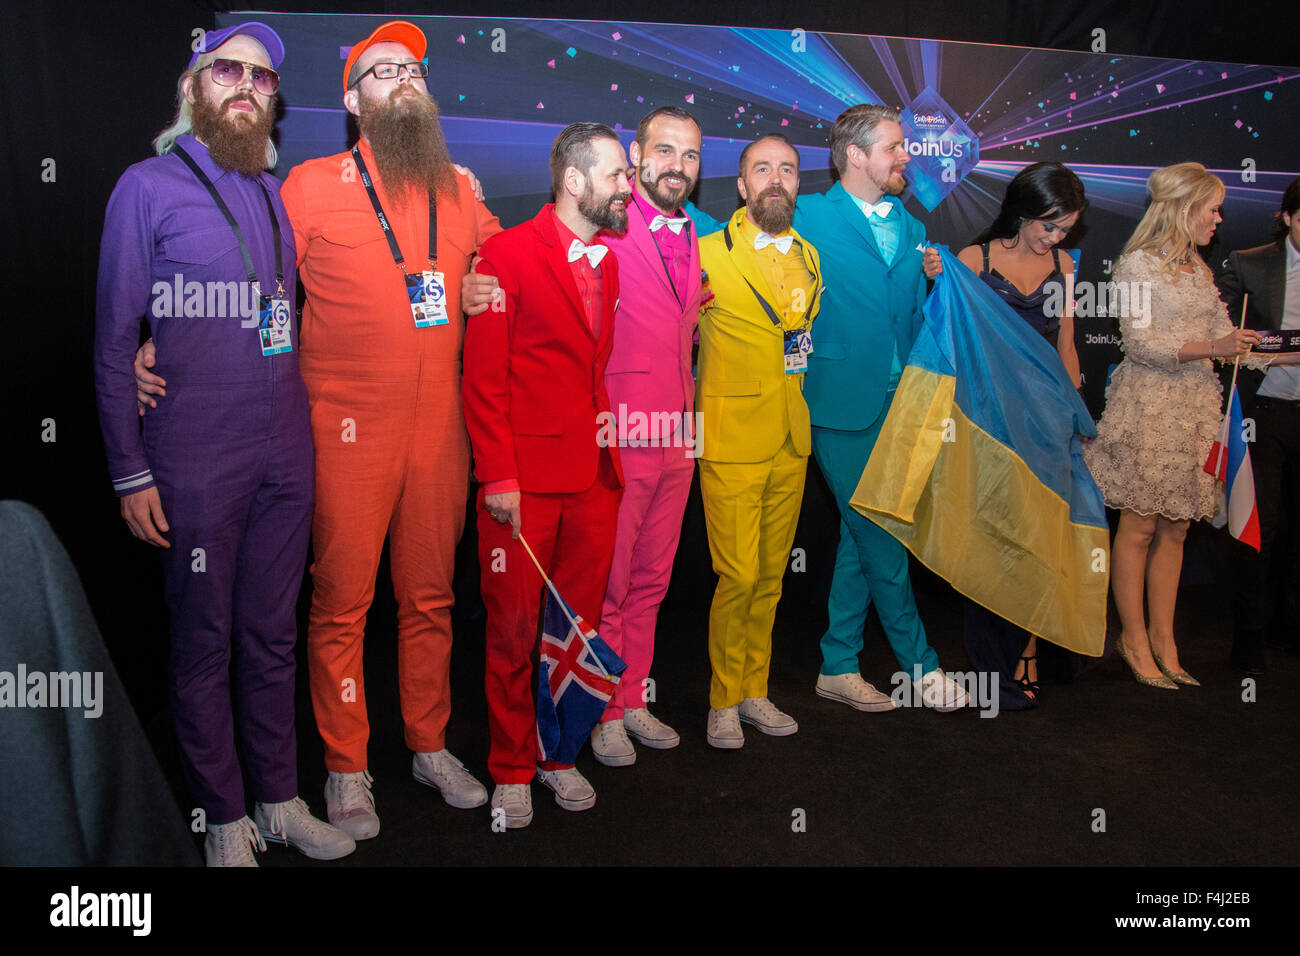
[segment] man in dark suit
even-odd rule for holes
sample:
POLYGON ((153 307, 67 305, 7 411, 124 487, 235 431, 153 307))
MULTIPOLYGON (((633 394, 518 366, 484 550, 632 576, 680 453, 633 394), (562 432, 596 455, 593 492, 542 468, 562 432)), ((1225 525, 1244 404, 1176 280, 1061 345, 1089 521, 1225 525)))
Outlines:
MULTIPOLYGON (((1300 514, 1300 366, 1283 365, 1261 372, 1241 366, 1236 379, 1245 418, 1254 420, 1255 436, 1251 457, 1261 536, 1261 551, 1239 547, 1235 632, 1232 657, 1234 665, 1248 674, 1264 673, 1266 638, 1294 645, 1296 580, 1293 570, 1296 562, 1284 560, 1294 549, 1296 534, 1280 534, 1287 523, 1295 531, 1295 516, 1300 514)), ((1258 330, 1300 330, 1300 181, 1299 177, 1286 188, 1277 217, 1278 227, 1275 242, 1229 255, 1216 280, 1234 323, 1240 320, 1242 302, 1247 296, 1246 327, 1258 330)))
POLYGON ((497 277, 500 286, 493 307, 469 320, 465 341, 462 391, 479 489, 478 522, 482 596, 487 610, 486 682, 491 738, 489 766, 496 787, 490 804, 510 828, 526 827, 533 817, 529 785, 535 772, 565 810, 583 810, 595 805, 595 791, 574 767, 538 762, 530 656, 536 643, 542 581, 517 539, 521 531, 563 598, 593 627, 599 627, 623 482, 617 442, 602 442, 600 423, 611 414, 604 378, 612 344, 618 293, 618 264, 595 234, 601 229, 625 230, 630 197, 626 159, 616 133, 604 124, 580 123, 565 128, 554 141, 550 162, 555 199, 533 219, 493 237, 482 246, 478 273, 497 277))

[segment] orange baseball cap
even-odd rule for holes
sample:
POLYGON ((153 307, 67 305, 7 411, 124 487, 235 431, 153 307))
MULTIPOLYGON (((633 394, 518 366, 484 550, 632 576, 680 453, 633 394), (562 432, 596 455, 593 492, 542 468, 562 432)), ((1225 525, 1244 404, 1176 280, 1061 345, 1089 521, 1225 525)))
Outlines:
POLYGON ((423 32, 416 26, 410 22, 398 20, 386 22, 378 27, 365 39, 352 47, 346 60, 343 78, 344 93, 349 89, 348 80, 356 63, 363 52, 375 44, 383 42, 395 42, 406 46, 416 58, 424 59, 427 48, 427 41, 423 32))

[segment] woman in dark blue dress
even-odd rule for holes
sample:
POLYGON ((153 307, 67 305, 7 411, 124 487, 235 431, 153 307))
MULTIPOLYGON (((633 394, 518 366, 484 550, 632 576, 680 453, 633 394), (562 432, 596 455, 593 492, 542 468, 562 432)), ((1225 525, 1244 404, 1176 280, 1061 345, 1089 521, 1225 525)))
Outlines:
MULTIPOLYGON (((1036 163, 1021 170, 1010 183, 997 218, 972 244, 959 252, 959 259, 997 293, 1010 308, 1054 346, 1075 388, 1080 385, 1080 369, 1074 341, 1073 300, 1062 292, 1072 288, 1073 259, 1056 248, 1075 230, 1088 203, 1081 180, 1060 163, 1036 163)), ((997 673, 1001 709, 1016 710, 1035 706, 1038 697, 1039 663, 1045 676, 1054 681, 1071 679, 1079 670, 1079 656, 1044 642, 1041 651, 1036 637, 971 601, 965 602, 964 635, 968 654, 976 670, 997 673)))

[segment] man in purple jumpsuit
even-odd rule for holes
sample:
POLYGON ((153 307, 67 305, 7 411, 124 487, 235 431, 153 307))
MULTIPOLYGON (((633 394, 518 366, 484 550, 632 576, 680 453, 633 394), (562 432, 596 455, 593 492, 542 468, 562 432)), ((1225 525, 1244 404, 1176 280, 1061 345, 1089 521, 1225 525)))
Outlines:
POLYGON ((268 26, 253 22, 209 32, 178 83, 178 118, 154 143, 158 156, 133 165, 121 177, 108 203, 96 295, 95 376, 101 423, 113 485, 131 533, 161 549, 170 619, 169 698, 187 786, 206 828, 205 856, 209 865, 257 865, 251 849, 267 838, 291 844, 313 859, 333 859, 352 853, 356 844, 345 833, 311 816, 298 794, 294 721, 295 607, 305 561, 313 502, 313 449, 294 318, 296 256, 292 229, 279 196, 279 182, 266 171, 276 160, 270 137, 283 43, 268 26), (132 366, 143 318, 157 342, 169 396, 140 426, 132 366), (256 804, 253 821, 247 817, 244 773, 256 804), (236 733, 245 759, 242 771, 236 753, 236 733))

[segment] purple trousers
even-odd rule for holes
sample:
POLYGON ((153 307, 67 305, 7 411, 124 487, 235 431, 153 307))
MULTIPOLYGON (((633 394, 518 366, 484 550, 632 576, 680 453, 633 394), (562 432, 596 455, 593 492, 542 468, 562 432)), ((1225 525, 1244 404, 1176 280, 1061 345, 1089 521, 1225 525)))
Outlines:
POLYGON ((228 824, 247 814, 244 780, 236 750, 237 736, 252 799, 269 803, 290 800, 298 794, 294 716, 296 605, 305 567, 314 493, 314 456, 305 389, 295 367, 291 375, 271 375, 255 385, 168 384, 168 395, 146 414, 144 436, 147 456, 158 486, 171 548, 161 552, 171 624, 169 667, 170 703, 189 793, 209 824, 228 824))

